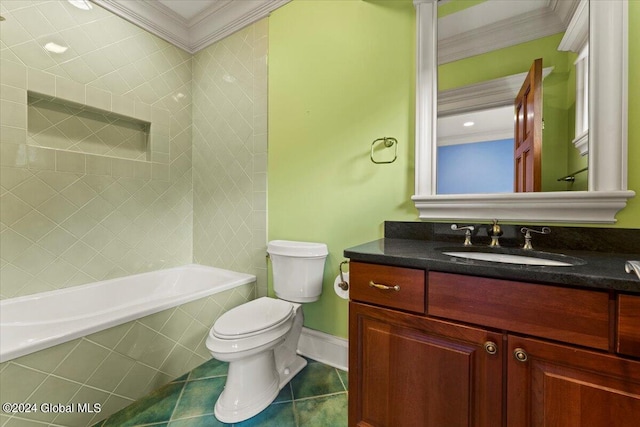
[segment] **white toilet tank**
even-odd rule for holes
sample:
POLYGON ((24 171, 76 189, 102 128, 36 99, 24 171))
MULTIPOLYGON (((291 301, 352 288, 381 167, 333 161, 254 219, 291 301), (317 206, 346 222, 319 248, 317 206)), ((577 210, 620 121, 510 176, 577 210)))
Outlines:
POLYGON ((324 266, 328 251, 327 245, 323 243, 304 242, 280 240, 275 240, 268 243, 267 251, 272 263, 274 290, 278 298, 292 302, 305 303, 318 300, 322 292, 324 266))

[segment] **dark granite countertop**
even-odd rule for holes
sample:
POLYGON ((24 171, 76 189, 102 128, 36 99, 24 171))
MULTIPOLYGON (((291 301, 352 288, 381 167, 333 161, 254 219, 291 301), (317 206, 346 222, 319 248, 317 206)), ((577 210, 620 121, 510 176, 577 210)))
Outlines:
MULTIPOLYGON (((622 291, 640 295, 640 279, 634 274, 627 274, 624 267, 627 260, 640 260, 640 253, 635 250, 636 244, 626 247, 618 243, 617 247, 624 249, 625 253, 586 250, 578 245, 578 249, 565 249, 541 247, 525 254, 539 256, 542 252, 579 258, 584 263, 568 266, 530 266, 488 261, 470 260, 442 254, 442 248, 459 248, 464 251, 463 238, 459 231, 452 233, 448 224, 445 233, 438 233, 446 229, 440 224, 432 225, 431 232, 419 223, 386 223, 385 228, 385 238, 345 249, 344 256, 354 261, 359 261, 478 276, 575 287, 622 291), (409 229, 401 225, 407 224, 409 229)), ((505 252, 518 252, 520 247, 517 234, 510 228, 519 230, 518 226, 506 226, 505 241, 511 248, 501 249, 505 252)), ((481 236, 476 236, 475 246, 484 250, 486 240, 481 236)), ((557 234, 572 234, 561 227, 556 227, 557 234)), ((538 243, 548 236, 537 236, 538 243)), ((613 235, 613 241, 620 237, 613 235)))

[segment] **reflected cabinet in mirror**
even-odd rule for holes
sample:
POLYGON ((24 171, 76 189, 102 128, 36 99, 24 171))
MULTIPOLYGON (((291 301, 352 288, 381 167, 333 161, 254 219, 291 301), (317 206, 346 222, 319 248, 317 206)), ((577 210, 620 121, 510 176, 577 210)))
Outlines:
POLYGON ((417 14, 416 194, 412 197, 422 219, 486 219, 495 217, 506 220, 610 223, 634 193, 627 190, 626 176, 627 160, 627 1, 547 0, 487 1, 457 0, 438 2, 431 0, 414 0, 417 14))

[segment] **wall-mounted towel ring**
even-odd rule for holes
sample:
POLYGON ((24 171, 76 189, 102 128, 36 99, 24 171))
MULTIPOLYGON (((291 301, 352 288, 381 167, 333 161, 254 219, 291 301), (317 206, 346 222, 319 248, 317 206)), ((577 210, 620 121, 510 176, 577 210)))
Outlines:
POLYGON ((376 164, 384 164, 393 163, 397 158, 397 152, 398 142, 396 138, 390 137, 382 137, 384 138, 379 138, 373 141, 371 145, 370 156, 371 161, 376 164), (376 160, 374 157, 374 153, 375 147, 379 143, 385 148, 389 148, 394 147, 393 158, 390 160, 376 160))

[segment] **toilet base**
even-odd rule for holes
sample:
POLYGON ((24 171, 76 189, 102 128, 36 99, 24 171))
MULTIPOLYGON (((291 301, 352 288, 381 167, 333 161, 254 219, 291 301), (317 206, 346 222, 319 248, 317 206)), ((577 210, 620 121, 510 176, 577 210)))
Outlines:
POLYGON ((224 423, 236 423, 250 418, 263 410, 272 403, 278 395, 280 379, 275 367, 273 349, 245 358, 240 362, 233 361, 229 363, 228 374, 224 389, 216 402, 214 410, 215 418, 224 423), (251 378, 251 381, 246 381, 245 378, 251 378))
POLYGON ((230 362, 226 385, 214 406, 214 416, 223 423, 237 423, 248 419, 260 413, 274 401, 282 388, 288 384, 291 379, 307 365, 307 361, 298 355, 281 373, 276 370, 273 351, 266 351, 258 354, 248 359, 243 359, 242 363, 230 362), (242 381, 247 377, 252 378, 251 382, 242 381))
POLYGON ((307 365, 307 360, 300 356, 296 355, 295 360, 286 368, 281 372, 279 372, 280 381, 279 385, 279 389, 281 389, 296 375, 307 365))

